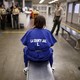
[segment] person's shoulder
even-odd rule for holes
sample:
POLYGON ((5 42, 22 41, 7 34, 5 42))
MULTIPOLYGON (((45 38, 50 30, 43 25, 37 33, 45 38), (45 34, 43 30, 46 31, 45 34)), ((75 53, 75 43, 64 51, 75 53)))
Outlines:
POLYGON ((32 29, 27 30, 27 32, 29 32, 33 31, 33 27, 32 29))
POLYGON ((63 10, 62 6, 61 8, 60 6, 60 10, 63 10))
POLYGON ((49 33, 51 32, 47 29, 42 29, 46 32, 49 33))
POLYGON ((25 34, 25 35, 29 35, 32 31, 32 29, 30 29, 26 31, 25 34))
POLYGON ((19 10, 19 8, 16 9, 19 10))

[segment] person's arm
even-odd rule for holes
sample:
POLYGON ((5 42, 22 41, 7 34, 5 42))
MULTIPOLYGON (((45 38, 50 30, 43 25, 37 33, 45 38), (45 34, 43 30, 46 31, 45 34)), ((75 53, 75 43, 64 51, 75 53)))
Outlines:
POLYGON ((20 11, 19 8, 17 8, 17 12, 19 15, 20 11))
POLYGON ((26 46, 27 46, 27 32, 21 39, 22 44, 26 46))
POLYGON ((62 21, 62 11, 63 11, 61 6, 60 10, 61 12, 60 16, 59 21, 62 21))
POLYGON ((0 9, 0 19, 2 19, 2 15, 1 17, 2 13, 2 9, 0 9))
POLYGON ((27 31, 21 39, 22 44, 26 46, 27 46, 29 37, 30 31, 31 30, 27 31))
POLYGON ((47 38, 48 36, 48 39, 50 43, 50 47, 54 46, 54 45, 57 41, 53 35, 52 36, 51 32, 49 32, 47 38))
POLYGON ((54 45, 57 41, 51 33, 51 47, 54 46, 54 45))
POLYGON ((12 14, 15 15, 15 9, 12 9, 12 14))
POLYGON ((2 19, 1 13, 0 15, 0 19, 2 19))
POLYGON ((55 9, 54 13, 53 22, 55 21, 56 11, 55 9))
POLYGON ((54 12, 54 18, 56 15, 56 8, 54 12))

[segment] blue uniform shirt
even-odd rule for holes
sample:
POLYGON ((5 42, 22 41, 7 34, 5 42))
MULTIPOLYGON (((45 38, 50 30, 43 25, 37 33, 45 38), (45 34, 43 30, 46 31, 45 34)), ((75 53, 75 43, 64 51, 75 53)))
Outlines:
POLYGON ((44 60, 42 61, 47 60, 48 60, 49 57, 52 53, 52 49, 50 47, 54 45, 57 41, 56 40, 52 35, 50 31, 46 29, 42 29, 34 28, 32 29, 31 29, 25 33, 25 34, 22 38, 21 40, 23 44, 23 45, 27 46, 26 49, 26 53, 28 58, 34 61, 44 60))

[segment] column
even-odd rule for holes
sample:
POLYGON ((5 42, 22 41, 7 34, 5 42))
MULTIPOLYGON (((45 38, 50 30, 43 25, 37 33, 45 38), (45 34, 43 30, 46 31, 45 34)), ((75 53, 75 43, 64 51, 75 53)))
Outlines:
POLYGON ((23 6, 21 7, 25 7, 25 0, 23 0, 23 6))

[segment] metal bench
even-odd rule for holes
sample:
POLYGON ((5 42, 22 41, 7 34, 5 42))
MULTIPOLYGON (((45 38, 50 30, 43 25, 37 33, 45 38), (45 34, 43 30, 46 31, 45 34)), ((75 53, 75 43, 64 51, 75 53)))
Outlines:
POLYGON ((62 36, 64 34, 64 30, 65 31, 68 33, 67 38, 68 41, 70 39, 70 35, 73 36, 76 42, 75 48, 78 50, 80 50, 80 33, 75 30, 74 30, 67 26, 63 25, 61 25, 62 31, 62 36))
POLYGON ((27 71, 27 73, 26 80, 55 80, 53 75, 52 70, 50 66, 49 62, 31 62, 30 60, 29 65, 29 71, 27 71))

